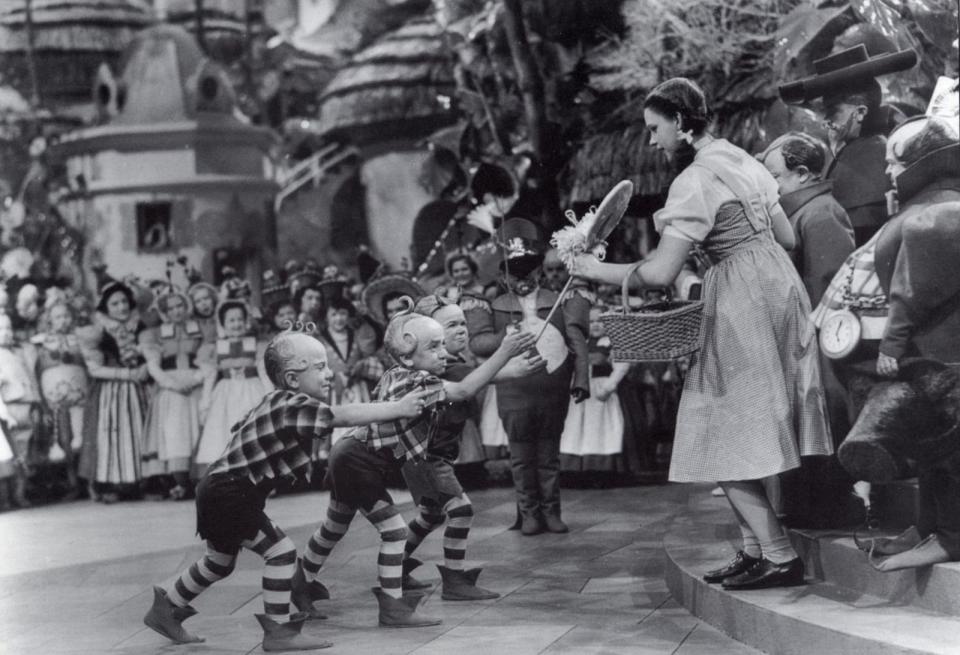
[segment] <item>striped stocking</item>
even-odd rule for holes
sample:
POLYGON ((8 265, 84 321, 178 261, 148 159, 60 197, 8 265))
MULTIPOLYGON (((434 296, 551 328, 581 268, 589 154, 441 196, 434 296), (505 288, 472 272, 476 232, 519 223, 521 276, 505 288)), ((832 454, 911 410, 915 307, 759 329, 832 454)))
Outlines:
POLYGON ((378 559, 378 571, 381 590, 386 594, 397 599, 402 598, 402 566, 407 529, 400 514, 393 504, 378 500, 371 511, 361 510, 364 516, 380 533, 381 541, 378 559))
POLYGON ((464 569, 464 563, 467 540, 474 516, 472 505, 464 493, 462 496, 451 499, 444 507, 447 517, 447 524, 444 531, 443 546, 445 565, 448 569, 459 570, 464 569))
POLYGON ((442 525, 444 521, 444 517, 441 511, 438 507, 421 503, 418 508, 419 513, 413 520, 409 522, 407 539, 404 551, 406 556, 411 555, 428 535, 442 525))
POLYGON ((205 555, 180 576, 171 588, 167 590, 167 596, 172 603, 179 607, 185 607, 201 593, 214 583, 230 575, 234 569, 236 561, 236 554, 230 554, 217 551, 208 541, 205 555))
POLYGON ((327 516, 323 524, 314 533, 309 540, 304 554, 303 565, 305 577, 308 582, 314 581, 330 553, 346 532, 356 513, 356 509, 331 499, 327 511, 327 516))

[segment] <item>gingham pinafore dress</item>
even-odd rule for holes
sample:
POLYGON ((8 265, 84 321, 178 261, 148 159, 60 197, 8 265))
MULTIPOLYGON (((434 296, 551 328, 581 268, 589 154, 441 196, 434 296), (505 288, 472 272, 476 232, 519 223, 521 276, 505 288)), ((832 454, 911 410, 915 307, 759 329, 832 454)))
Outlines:
POLYGON ((698 154, 691 166, 703 166, 733 191, 739 202, 724 202, 717 211, 713 226, 696 249, 709 266, 703 284, 704 309, 699 348, 688 372, 680 402, 669 479, 678 482, 748 480, 758 479, 800 466, 800 455, 830 455, 832 448, 821 384, 815 329, 809 317, 811 306, 801 281, 785 250, 774 241, 769 210, 756 188, 744 183, 748 177, 737 173, 757 164, 748 154, 723 142, 726 147, 708 148, 698 154))

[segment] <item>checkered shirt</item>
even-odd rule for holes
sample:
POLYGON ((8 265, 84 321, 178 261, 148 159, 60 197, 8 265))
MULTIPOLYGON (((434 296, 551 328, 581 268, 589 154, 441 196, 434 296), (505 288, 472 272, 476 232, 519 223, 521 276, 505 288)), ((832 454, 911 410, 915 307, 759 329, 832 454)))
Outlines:
POLYGON ((259 404, 251 410, 231 428, 231 439, 223 455, 208 468, 207 474, 222 473, 238 473, 246 475, 255 485, 267 479, 277 480, 284 477, 302 475, 308 479, 312 439, 325 437, 333 428, 333 414, 328 406, 305 394, 284 390, 276 390, 267 394, 259 404))
POLYGON ((420 416, 413 418, 404 418, 377 424, 373 424, 354 433, 354 438, 359 438, 376 450, 387 448, 392 449, 397 459, 425 459, 430 438, 436 431, 445 403, 444 381, 428 372, 414 370, 400 366, 395 366, 387 371, 380 380, 373 393, 376 401, 396 401, 413 391, 422 390, 430 391, 434 394, 427 397, 424 411, 420 416))

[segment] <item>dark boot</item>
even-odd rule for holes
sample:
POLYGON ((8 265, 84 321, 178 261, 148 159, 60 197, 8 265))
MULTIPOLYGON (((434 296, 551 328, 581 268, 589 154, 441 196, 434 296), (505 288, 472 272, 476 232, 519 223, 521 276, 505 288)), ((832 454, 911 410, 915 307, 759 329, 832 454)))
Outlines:
POLYGON ((431 588, 433 584, 420 581, 410 575, 411 571, 422 565, 421 561, 412 557, 406 557, 403 562, 402 588, 404 591, 413 590, 418 590, 431 588))
POLYGON ((456 570, 440 565, 436 565, 442 577, 442 596, 443 600, 461 601, 489 600, 498 598, 500 594, 476 586, 476 581, 482 569, 478 568, 463 570, 456 570))
POLYGON ((330 598, 329 592, 323 584, 315 580, 311 582, 307 582, 302 566, 302 561, 298 558, 291 584, 291 600, 300 612, 307 614, 310 619, 327 619, 325 615, 314 607, 313 603, 318 600, 326 600, 330 598))
POLYGON ((379 608, 379 622, 380 626, 397 628, 408 627, 423 627, 439 625, 442 620, 432 617, 423 615, 417 611, 417 607, 424 596, 417 594, 406 595, 400 599, 396 599, 386 594, 379 588, 374 588, 373 592, 378 600, 379 608))
POLYGON ((154 603, 143 620, 146 625, 160 634, 177 643, 202 643, 204 639, 188 632, 181 625, 183 621, 195 615, 197 611, 190 606, 180 607, 173 604, 169 599, 165 590, 160 587, 154 586, 154 603))
POLYGON ((264 614, 255 614, 263 629, 264 633, 262 645, 264 651, 270 652, 308 650, 322 649, 331 647, 332 643, 316 637, 302 635, 301 631, 304 623, 308 618, 306 614, 298 613, 291 616, 287 623, 278 623, 264 614))

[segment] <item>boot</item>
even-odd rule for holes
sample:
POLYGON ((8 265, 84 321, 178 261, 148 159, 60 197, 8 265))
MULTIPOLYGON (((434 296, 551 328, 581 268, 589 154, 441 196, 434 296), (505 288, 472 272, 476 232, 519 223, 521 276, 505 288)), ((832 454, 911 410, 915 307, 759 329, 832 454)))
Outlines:
POLYGON ((311 582, 307 582, 302 566, 302 561, 298 558, 291 584, 291 600, 300 612, 307 614, 309 619, 327 619, 326 615, 314 607, 313 603, 318 600, 326 600, 330 598, 329 592, 323 584, 315 580, 311 582))
POLYGON ((143 620, 146 625, 160 634, 177 643, 199 643, 206 640, 188 632, 181 626, 182 622, 198 613, 192 606, 180 607, 173 604, 169 599, 165 590, 160 587, 154 586, 154 603, 143 620))
POLYGON ((441 619, 423 615, 416 610, 423 596, 416 594, 405 595, 402 599, 396 599, 386 594, 379 588, 374 588, 373 591, 378 601, 379 607, 379 622, 380 626, 397 628, 410 627, 422 627, 440 625, 441 619))
POLYGON ((421 561, 412 557, 407 557, 403 562, 403 567, 402 588, 405 592, 409 590, 417 590, 432 588, 432 583, 423 582, 418 580, 410 575, 411 571, 422 565, 421 561))
POLYGON ((298 613, 291 616, 287 623, 278 623, 264 614, 255 614, 263 629, 264 633, 262 644, 263 650, 269 652, 322 649, 331 647, 332 643, 316 637, 302 635, 301 631, 304 623, 308 618, 306 614, 298 613))
POLYGON ((476 581, 482 569, 478 568, 463 570, 456 570, 440 565, 436 565, 442 577, 442 599, 446 600, 457 601, 489 600, 499 598, 500 594, 476 586, 476 581))
POLYGON ((562 520, 558 514, 547 513, 545 512, 543 516, 546 530, 552 533, 569 533, 569 528, 562 520))
POLYGON ((521 534, 525 536, 531 536, 539 534, 544 531, 544 527, 538 516, 523 514, 521 518, 521 534))

